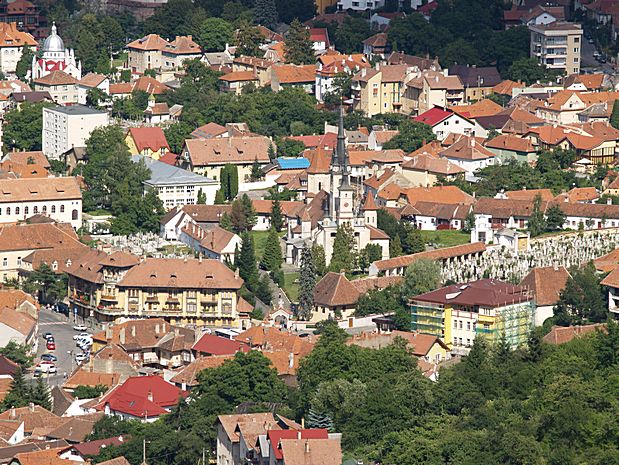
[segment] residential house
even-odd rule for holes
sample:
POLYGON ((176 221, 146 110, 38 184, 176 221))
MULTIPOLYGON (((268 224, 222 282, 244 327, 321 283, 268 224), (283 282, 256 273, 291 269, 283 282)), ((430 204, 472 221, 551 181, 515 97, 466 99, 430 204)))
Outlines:
POLYGON ((580 69, 581 65, 580 61, 583 33, 582 26, 577 23, 570 23, 563 21, 555 21, 548 24, 535 24, 528 26, 531 33, 531 41, 530 56, 537 59, 540 64, 551 70, 558 70, 567 73, 580 73, 580 69))
POLYGON ((99 321, 112 321, 122 317, 161 317, 173 324, 219 327, 240 327, 242 318, 247 316, 239 313, 237 306, 239 299, 238 292, 244 281, 218 260, 186 259, 169 259, 147 258, 137 264, 135 257, 123 256, 116 262, 113 255, 98 254, 85 261, 74 263, 69 269, 69 295, 72 308, 81 316, 93 316, 99 321))
POLYGON ((612 86, 608 76, 603 73, 595 73, 593 74, 570 74, 563 79, 563 85, 565 89, 570 91, 593 92, 599 92, 606 88, 611 88, 612 86))
POLYGON ((598 324, 566 326, 566 327, 553 325, 550 331, 541 339, 548 344, 559 345, 564 344, 569 342, 576 338, 579 338, 586 335, 595 333, 598 331, 603 331, 605 328, 605 324, 597 323, 598 324))
POLYGON ((0 21, 4 23, 21 23, 21 30, 33 35, 36 39, 44 36, 42 29, 46 24, 46 20, 40 12, 40 8, 27 0, 16 0, 12 2, 4 1, 0 2, 0 21))
POLYGON ((393 19, 406 17, 406 14, 402 10, 397 12, 377 12, 373 14, 370 18, 370 25, 373 30, 386 30, 390 24, 393 19))
POLYGON ((315 94, 314 90, 316 78, 316 65, 314 65, 275 64, 271 68, 270 78, 271 88, 274 92, 278 92, 285 88, 302 88, 306 93, 315 94))
POLYGON ((383 150, 383 145, 400 133, 398 130, 389 130, 381 127, 372 130, 368 137, 368 150, 379 151, 383 150))
POLYGON ((58 70, 50 73, 42 77, 33 80, 34 90, 40 92, 48 92, 56 103, 60 105, 70 105, 79 103, 78 80, 72 76, 62 71, 58 70))
POLYGON ((153 69, 157 70, 162 68, 163 55, 163 51, 169 44, 167 41, 156 34, 149 34, 149 35, 131 42, 127 44, 128 54, 128 66, 133 73, 142 74, 148 69, 153 69))
MULTIPOLYGON (((102 74, 91 72, 82 77, 77 83, 78 93, 78 103, 82 105, 86 105, 88 101, 88 93, 96 89, 107 95, 109 92, 110 81, 108 77, 102 74)), ((96 104, 99 102, 93 102, 96 104)))
POLYGON ((374 57, 384 58, 390 52, 391 46, 386 32, 379 32, 369 37, 363 41, 363 54, 371 58, 374 57))
MULTIPOLYGON (((479 198, 474 206, 475 226, 471 232, 471 241, 478 241, 487 243, 491 243, 495 241, 494 235, 496 231, 502 228, 517 229, 526 229, 532 212, 534 207, 534 200, 530 199, 521 200, 513 199, 479 198)), ((545 211, 547 203, 543 201, 541 208, 545 211)))
POLYGON ((233 355, 239 352, 247 352, 250 350, 248 345, 242 342, 211 334, 205 332, 196 342, 192 347, 192 349, 195 358, 207 356, 216 356, 233 355))
POLYGON ((403 162, 401 166, 402 170, 402 174, 412 182, 414 186, 429 187, 436 185, 440 177, 448 180, 453 179, 459 175, 464 174, 466 170, 444 158, 434 154, 423 151, 419 150, 413 153, 411 158, 403 162))
POLYGON ((473 179, 477 171, 491 165, 497 163, 495 154, 477 142, 476 137, 469 137, 463 136, 458 140, 440 153, 440 155, 452 163, 462 168, 466 171, 467 178, 473 179))
POLYGON ((452 76, 448 75, 446 70, 442 72, 426 70, 418 78, 410 80, 407 85, 407 98, 413 101, 413 106, 416 114, 421 114, 435 107, 445 108, 461 104, 465 99, 464 87, 458 76, 452 76))
POLYGON ((483 336, 492 342, 503 338, 513 350, 525 343, 534 324, 535 318, 535 306, 533 296, 522 286, 517 286, 492 279, 483 279, 478 281, 447 286, 421 295, 411 297, 410 307, 412 323, 411 330, 440 337, 455 353, 468 354, 477 336, 483 336))
POLYGON ((172 42, 166 43, 161 51, 161 58, 162 68, 169 70, 181 70, 185 61, 196 59, 200 59, 202 56, 202 52, 199 45, 193 41, 192 36, 176 36, 172 42))
POLYGON ((542 326, 545 320, 554 316, 554 308, 559 301, 560 294, 565 287, 570 275, 566 268, 562 266, 552 266, 548 267, 534 267, 520 283, 526 290, 533 293, 536 307, 535 314, 535 326, 542 326))
POLYGON ((333 91, 333 86, 336 78, 343 73, 350 75, 356 73, 361 69, 370 67, 371 65, 364 54, 355 54, 345 55, 337 53, 329 53, 318 57, 315 72, 315 96, 318 101, 322 102, 326 94, 333 91))
POLYGON ((218 226, 224 213, 230 213, 231 209, 231 205, 213 205, 199 204, 197 205, 186 205, 181 208, 178 207, 171 210, 160 220, 161 228, 160 233, 163 238, 170 240, 176 240, 180 237, 181 231, 187 224, 194 223, 206 229, 209 229, 218 226))
POLYGON ((201 193, 204 197, 206 204, 214 204, 216 193, 220 185, 217 181, 168 164, 148 156, 138 155, 132 155, 131 159, 135 163, 144 163, 146 167, 150 170, 150 178, 143 182, 145 189, 154 189, 166 209, 170 209, 179 206, 197 203, 201 193))
POLYGON ((514 159, 520 162, 532 163, 537 161, 537 150, 528 138, 522 138, 508 134, 501 134, 485 143, 485 148, 496 155, 496 160, 500 163, 504 163, 510 160, 514 159))
MULTIPOLYGON (((272 200, 253 199, 252 202, 257 219, 257 224, 251 229, 257 231, 268 231, 271 227, 271 216, 273 204, 272 200)), ((300 209, 305 205, 303 202, 295 201, 280 201, 280 206, 285 227, 286 226, 289 218, 294 218, 300 209)))
POLYGON ((26 312, 22 312, 9 307, 0 308, 0 347, 5 347, 10 341, 27 347, 29 353, 36 354, 38 343, 38 314, 36 318, 26 312))
POLYGON ((82 195, 77 178, 73 177, 66 177, 62 178, 38 178, 0 179, 0 190, 6 197, 0 200, 0 223, 12 223, 25 220, 32 216, 40 213, 58 222, 67 223, 77 230, 82 226, 82 195))
POLYGON ((232 65, 232 72, 251 72, 258 80, 257 87, 265 87, 271 80, 271 68, 275 63, 270 60, 253 57, 240 56, 234 58, 232 65))
POLYGON ((535 5, 532 9, 525 6, 517 6, 514 4, 511 9, 503 12, 503 19, 506 28, 516 27, 523 25, 546 25, 558 21, 563 21, 566 19, 565 14, 565 7, 560 5, 555 6, 551 4, 541 4, 535 5))
POLYGON ((487 137, 487 131, 475 121, 455 112, 450 109, 446 109, 435 107, 413 118, 414 121, 425 123, 431 127, 438 140, 442 141, 450 134, 458 134, 468 136, 487 137))
POLYGON ((191 132, 190 137, 196 139, 205 139, 216 138, 229 137, 230 135, 227 128, 218 124, 213 122, 211 122, 199 127, 191 132))
POLYGON ((349 0, 337 0, 337 11, 346 11, 350 10, 355 11, 362 11, 378 9, 384 6, 384 0, 361 0, 357 1, 349 0))
POLYGON ((310 35, 310 40, 313 44, 313 48, 316 53, 322 53, 326 51, 331 47, 331 45, 327 28, 318 28, 314 27, 309 29, 310 35))
POLYGON ((194 388, 199 385, 198 376, 200 372, 206 369, 216 368, 222 365, 227 360, 233 359, 234 355, 212 355, 210 356, 198 357, 188 365, 180 369, 169 381, 173 383, 184 391, 190 391, 194 388))
POLYGON ((258 76, 251 71, 233 71, 219 77, 220 85, 220 90, 223 92, 229 92, 240 95, 245 87, 251 84, 255 87, 258 87, 259 83, 258 76))
POLYGON ((15 74, 17 63, 20 61, 24 47, 34 51, 38 43, 30 33, 19 30, 16 22, 6 22, 2 21, 0 24, 0 72, 6 76, 15 74))
POLYGON ((249 137, 232 137, 209 139, 190 139, 186 140, 178 162, 180 167, 187 169, 204 176, 217 180, 221 179, 221 169, 227 164, 237 165, 238 170, 238 177, 241 183, 250 177, 253 164, 257 160, 263 167, 270 162, 269 153, 269 147, 273 144, 269 138, 262 136, 251 136, 249 137))
POLYGON ((363 332, 352 337, 346 341, 346 345, 354 345, 365 348, 378 349, 386 347, 394 344, 396 338, 401 338, 405 340, 412 354, 426 362, 437 363, 450 359, 451 355, 449 348, 438 336, 418 332, 396 331, 398 330, 386 333, 371 333, 363 332))
POLYGON ((166 381, 161 376, 151 375, 133 377, 128 379, 122 384, 101 398, 95 408, 99 411, 103 411, 108 416, 118 417, 124 420, 135 420, 145 423, 155 422, 161 415, 169 413, 174 406, 179 402, 179 398, 186 396, 188 394, 166 381))
POLYGON ((193 221, 189 221, 181 230, 178 240, 186 244, 193 250, 207 258, 217 260, 221 262, 234 263, 235 255, 241 247, 242 239, 236 234, 220 227, 216 225, 207 229, 198 225, 193 221))
POLYGON ((405 64, 400 65, 376 65, 376 67, 368 69, 364 68, 352 77, 353 109, 361 111, 370 116, 378 114, 394 112, 407 112, 403 107, 402 95, 403 97, 405 83, 412 78, 413 68, 405 64))
POLYGON ((502 81, 500 76, 496 67, 479 67, 467 65, 452 65, 448 71, 449 75, 454 76, 458 76, 464 88, 464 102, 476 101, 481 100, 493 92, 492 88, 497 85, 502 81))
MULTIPOLYGON (((13 421, 23 423, 24 434, 27 438, 35 435, 36 431, 48 431, 61 425, 66 420, 64 420, 41 406, 31 403, 27 406, 18 408, 11 408, 5 411, 0 414, 0 421, 13 421)), ((64 441, 64 445, 68 444, 64 441)))
POLYGON ((163 156, 170 151, 170 148, 162 128, 156 127, 133 127, 128 130, 125 137, 125 142, 131 155, 140 155, 158 160, 163 156))
POLYGON ((43 113, 42 151, 50 159, 58 159, 69 150, 75 147, 86 147, 86 141, 94 129, 109 125, 109 118, 106 112, 80 105, 45 107, 43 113))

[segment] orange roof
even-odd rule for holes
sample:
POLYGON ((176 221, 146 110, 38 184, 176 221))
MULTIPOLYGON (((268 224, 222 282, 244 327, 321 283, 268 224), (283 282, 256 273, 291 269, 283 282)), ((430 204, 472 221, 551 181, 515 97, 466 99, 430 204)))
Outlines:
POLYGON ((421 252, 414 254, 401 256, 384 260, 375 261, 373 265, 379 272, 397 268, 405 268, 412 263, 421 259, 440 260, 468 255, 485 251, 486 247, 485 243, 480 242, 466 244, 421 252))
POLYGON ((518 152, 532 153, 537 151, 529 139, 519 137, 507 134, 502 134, 486 142, 485 146, 491 148, 508 150, 518 152))
POLYGON ((583 336, 583 335, 592 333, 598 330, 604 330, 606 325, 604 324, 590 324, 592 325, 574 326, 565 327, 557 326, 553 326, 550 332, 543 337, 544 341, 550 344, 559 345, 569 342, 575 338, 583 336))
POLYGON ((609 273, 601 282, 602 286, 607 286, 615 288, 619 288, 619 268, 616 268, 609 273))
POLYGON ((554 305, 558 302, 560 292, 564 289, 568 279, 570 276, 565 267, 554 267, 539 267, 533 268, 520 284, 534 293, 536 306, 549 306, 554 305))
POLYGON ((228 82, 251 81, 257 81, 258 77, 254 73, 253 71, 234 71, 219 77, 219 80, 228 82))
POLYGON ((472 104, 466 105, 461 105, 450 107, 454 112, 468 118, 475 118, 483 116, 492 116, 497 114, 503 110, 501 106, 489 99, 483 99, 472 104))
POLYGON ((157 95, 166 92, 169 88, 164 84, 149 76, 143 76, 133 82, 132 91, 139 90, 147 92, 147 93, 157 95))
POLYGON ((131 49, 135 49, 144 51, 153 50, 158 50, 163 51, 169 44, 167 41, 156 34, 150 34, 144 37, 133 41, 127 44, 127 48, 131 49))
POLYGON ((65 71, 56 70, 48 74, 33 81, 36 85, 50 86, 67 85, 71 85, 79 83, 74 77, 64 72, 65 71))
POLYGON ((604 273, 610 272, 619 266, 619 248, 618 248, 605 255, 594 260, 594 265, 597 270, 604 273))
POLYGON ((411 157, 415 157, 422 154, 427 154, 438 158, 440 153, 443 149, 441 142, 437 140, 433 140, 413 152, 408 155, 411 157))
POLYGON ((516 82, 511 80, 505 80, 500 83, 496 85, 492 88, 492 91, 497 94, 512 96, 513 89, 517 88, 521 88, 525 86, 523 83, 516 82))
POLYGON ((329 150, 321 148, 318 148, 313 150, 312 149, 304 151, 304 157, 310 159, 310 165, 307 170, 308 174, 327 174, 330 172, 331 162, 331 158, 332 150, 329 150))
POLYGON ((110 96, 111 95, 125 94, 129 94, 131 93, 133 88, 133 84, 131 83, 127 83, 121 82, 123 83, 111 83, 109 87, 110 96))
POLYGON ((25 45, 36 47, 37 42, 32 35, 26 32, 19 31, 15 22, 9 23, 0 23, 0 47, 22 47, 25 45))
POLYGON ((200 54, 201 52, 200 46, 192 40, 192 36, 177 36, 174 41, 166 45, 163 51, 167 53, 178 55, 196 54, 200 54))
POLYGON ((401 165, 402 169, 406 169, 414 171, 426 171, 429 173, 444 175, 452 175, 466 172, 466 170, 444 158, 439 158, 430 154, 424 153, 416 156, 411 159, 406 161, 401 165))
POLYGON ((134 141, 139 152, 142 152, 145 148, 149 148, 154 152, 158 151, 162 148, 170 149, 164 133, 162 127, 138 127, 134 128, 130 128, 128 133, 134 141))
POLYGON ((448 158, 452 158, 464 160, 481 160, 495 157, 495 154, 491 152, 473 138, 463 137, 452 145, 441 152, 441 156, 448 158))
POLYGON ((283 64, 279 65, 274 65, 271 69, 280 84, 289 84, 296 83, 315 82, 316 66, 314 65, 304 65, 283 64))
POLYGON ((415 187, 405 190, 407 197, 409 203, 413 204, 420 201, 441 203, 446 204, 462 204, 469 205, 474 202, 474 198, 457 187, 455 186, 433 186, 431 187, 415 187))
POLYGON ((84 76, 82 78, 78 83, 83 86, 92 88, 96 87, 104 81, 107 77, 101 74, 91 72, 84 76))
POLYGON ((554 199, 554 195, 550 189, 522 189, 524 190, 512 191, 506 191, 505 194, 508 199, 513 200, 526 200, 533 201, 537 196, 541 197, 542 201, 550 201, 554 199))

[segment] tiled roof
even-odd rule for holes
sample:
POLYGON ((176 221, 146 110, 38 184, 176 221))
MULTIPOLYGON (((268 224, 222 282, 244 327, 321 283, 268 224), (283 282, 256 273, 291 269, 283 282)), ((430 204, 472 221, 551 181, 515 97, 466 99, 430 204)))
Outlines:
POLYGON ((165 45, 163 52, 175 55, 197 55, 201 54, 201 50, 199 45, 192 40, 192 36, 176 36, 175 40, 170 43, 165 45))
POLYGON ((130 92, 138 90, 142 91, 155 95, 162 94, 169 89, 166 85, 149 76, 142 76, 132 83, 131 82, 132 87, 130 92))
POLYGON ((219 77, 219 80, 229 82, 259 81, 257 75, 252 71, 234 71, 219 77))
POLYGON ((388 42, 388 37, 387 33, 381 32, 369 37, 361 42, 365 45, 373 47, 385 47, 388 42))
POLYGON ((449 111, 438 107, 435 107, 413 118, 416 121, 424 123, 430 126, 434 126, 447 118, 453 114, 453 111, 449 111))
MULTIPOLYGON (((15 374, 19 367, 20 366, 3 355, 0 355, 0 375, 7 375, 11 376, 15 374)), ((9 379, 11 378, 6 378, 9 379)))
POLYGON ((185 146, 188 152, 193 166, 223 165, 228 164, 249 164, 257 160, 264 163, 269 163, 269 157, 268 153, 271 142, 269 138, 262 136, 256 136, 254 137, 232 137, 212 139, 189 139, 185 141, 185 146))
POLYGON ((377 290, 384 289, 390 286, 400 284, 403 279, 401 276, 374 276, 352 280, 351 283, 357 290, 361 295, 365 294, 371 290, 377 290))
POLYGON ((351 338, 346 341, 346 345, 356 345, 368 348, 377 349, 388 346, 393 344, 396 338, 402 338, 407 341, 407 345, 415 356, 420 357, 425 357, 435 344, 441 345, 445 349, 449 349, 440 338, 436 336, 416 332, 398 331, 393 331, 387 334, 383 333, 368 333, 364 332, 351 338))
POLYGON ((137 350, 151 348, 156 348, 165 339, 168 334, 181 335, 190 340, 194 333, 193 329, 172 325, 161 318, 150 318, 148 319, 137 319, 115 324, 108 329, 112 333, 107 335, 106 331, 101 331, 93 335, 93 341, 110 344, 115 344, 121 347, 125 350, 137 350))
POLYGON ((79 83, 74 77, 64 72, 65 71, 56 70, 48 74, 33 81, 35 85, 52 86, 67 85, 71 85, 79 83))
POLYGON ((460 90, 463 90, 464 87, 459 77, 457 76, 445 76, 442 72, 438 71, 434 72, 429 70, 428 72, 424 73, 423 77, 428 86, 432 89, 460 90))
POLYGON ((9 420, 24 421, 24 431, 27 433, 31 433, 35 428, 48 427, 54 428, 60 425, 64 420, 51 412, 38 405, 33 405, 25 407, 9 409, 2 413, 0 413, 0 420, 9 420))
POLYGON ((438 158, 435 156, 427 154, 420 154, 405 162, 400 166, 405 170, 420 171, 447 176, 466 172, 464 169, 444 158, 438 158))
POLYGON ((342 461, 342 456, 340 438, 336 439, 284 439, 280 441, 282 453, 286 465, 306 465, 310 464, 331 465, 340 465, 342 461))
POLYGON ((333 149, 328 149, 318 148, 313 150, 311 149, 305 151, 304 156, 310 160, 310 166, 307 170, 308 174, 328 174, 330 171, 331 165, 331 156, 333 149))
POLYGON ((399 134, 399 130, 376 130, 371 132, 374 136, 377 142, 383 144, 389 141, 394 137, 399 134))
POLYGON ((306 148, 313 149, 317 148, 329 150, 333 150, 336 144, 337 140, 337 134, 330 132, 330 133, 318 135, 296 136, 287 137, 289 139, 299 141, 303 143, 306 148))
MULTIPOLYGON (((529 199, 525 200, 505 199, 489 198, 484 197, 478 199, 474 207, 474 212, 477 214, 481 214, 490 215, 491 217, 504 219, 512 217, 519 217, 528 218, 532 213, 534 206, 534 201, 529 199)), ((548 202, 542 202, 542 209, 544 212, 548 202)))
POLYGON ((457 187, 455 186, 434 186, 430 187, 417 187, 409 188, 406 193, 409 204, 413 204, 420 201, 425 201, 448 204, 471 204, 474 202, 474 198, 457 187))
POLYGON ((580 337, 584 335, 593 333, 598 330, 604 330, 606 324, 590 324, 592 325, 574 326, 565 327, 557 326, 553 326, 550 332, 543 337, 544 342, 551 344, 558 345, 569 342, 575 338, 580 337))
POLYGON ((533 292, 537 306, 549 306, 554 305, 558 302, 560 292, 564 289, 570 275, 566 269, 562 267, 539 267, 533 268, 525 278, 521 281, 520 285, 533 292))
POLYGON ((481 160, 495 157, 496 155, 477 142, 475 138, 463 137, 455 143, 441 152, 442 157, 463 160, 481 160))
POLYGON ((525 86, 523 83, 521 83, 509 80, 504 80, 493 87, 492 91, 497 94, 512 96, 513 89, 517 88, 521 88, 525 86))
POLYGON ((28 302, 36 308, 40 308, 38 302, 29 294, 23 291, 23 290, 7 288, 0 288, 0 308, 10 308, 14 309, 20 306, 23 302, 28 302))
POLYGON ((450 107, 451 110, 468 118, 473 118, 496 115, 502 111, 503 107, 489 99, 484 99, 468 105, 459 105, 450 107))
POLYGON ((46 157, 42 151, 15 151, 13 152, 8 152, 4 159, 12 162, 16 164, 23 164, 21 165, 33 164, 38 166, 42 166, 46 168, 50 168, 50 164, 46 157))
POLYGON ((176 384, 185 385, 188 387, 193 387, 198 384, 197 379, 198 374, 203 370, 207 369, 216 368, 222 365, 227 360, 233 358, 233 355, 222 355, 220 356, 212 355, 210 356, 198 357, 188 365, 181 369, 176 375, 172 377, 170 381, 176 384))
POLYGON ((221 254, 224 250, 236 236, 236 234, 217 225, 208 228, 204 228, 189 222, 181 231, 196 241, 203 247, 206 249, 216 253, 221 254))
POLYGON ((482 241, 474 243, 426 251, 414 254, 408 255, 377 261, 373 264, 379 272, 397 268, 406 267, 412 263, 420 259, 439 260, 458 257, 485 251, 486 247, 482 241))
POLYGON ((15 225, 11 224, 7 224, 0 226, 0 251, 34 250, 49 249, 66 249, 79 247, 79 241, 76 234, 70 226, 67 228, 60 224, 48 223, 29 224, 23 223, 15 225))
POLYGON ((540 196, 542 201, 546 202, 554 199, 554 195, 550 189, 522 189, 524 190, 512 191, 506 191, 505 196, 510 200, 525 200, 531 202, 533 202, 537 196, 540 196))
POLYGON ((458 76, 465 87, 492 87, 501 83, 501 79, 496 67, 478 67, 466 65, 453 65, 448 69, 449 75, 458 76))
POLYGON ((332 307, 337 306, 350 306, 356 303, 360 296, 359 292, 351 282, 347 279, 343 273, 328 272, 315 286, 313 292, 314 303, 318 306, 332 307))
POLYGON ((131 49, 135 49, 145 51, 153 51, 157 50, 162 51, 170 44, 167 41, 156 34, 150 34, 127 44, 127 48, 131 49))
POLYGON ((227 129, 225 127, 213 122, 208 123, 199 127, 193 131, 190 135, 193 138, 199 139, 200 138, 212 138, 227 133, 227 129))
POLYGON ((19 453, 14 456, 15 463, 22 465, 76 465, 81 462, 63 459, 59 456, 64 450, 64 448, 55 448, 53 449, 48 449, 36 451, 19 453))
POLYGON ((138 150, 140 152, 147 148, 154 152, 158 152, 162 148, 169 150, 170 148, 162 128, 154 126, 155 127, 137 127, 129 129, 129 134, 135 143, 138 150))
POLYGON ((33 331, 38 321, 28 313, 18 311, 11 308, 4 308, 0 308, 0 322, 18 332, 26 337, 28 337, 33 331))
POLYGON ((56 439, 64 439, 71 442, 83 442, 92 432, 96 422, 104 416, 103 412, 98 412, 98 413, 86 415, 82 415, 77 417, 70 417, 61 424, 46 434, 47 438, 56 439))
POLYGON ((316 78, 316 65, 304 65, 282 64, 278 65, 273 65, 271 69, 280 84, 284 84, 305 83, 309 82, 314 83, 316 78))
POLYGON ((272 413, 251 413, 247 414, 241 414, 219 415, 218 419, 230 441, 237 444, 240 440, 237 427, 241 424, 246 423, 255 423, 264 425, 264 435, 270 429, 277 428, 277 422, 272 413))
POLYGON ((187 205, 181 208, 183 211, 189 215, 192 219, 198 223, 219 223, 224 213, 230 213, 231 209, 231 205, 210 205, 200 204, 198 205, 187 205))
MULTIPOLYGON (((298 201, 280 201, 280 205, 282 212, 285 216, 295 216, 298 211, 306 205, 302 202, 298 201)), ((272 210, 273 200, 252 199, 252 204, 256 213, 264 215, 270 215, 272 210)))
POLYGON ((105 75, 91 72, 82 77, 82 78, 79 82, 79 84, 85 87, 94 88, 101 84, 107 78, 105 75))
POLYGON ((603 273, 607 273, 612 271, 619 266, 619 248, 618 248, 605 255, 594 260, 595 268, 599 271, 603 273))
POLYGON ((493 308, 506 306, 511 304, 531 301, 533 298, 526 293, 526 289, 521 286, 517 286, 493 279, 484 279, 462 284, 456 284, 448 286, 416 296, 411 297, 412 300, 442 304, 459 305, 469 307, 474 306, 481 306, 493 308))
POLYGON ((316 439, 314 440, 323 439, 328 439, 328 429, 304 429, 300 430, 271 430, 267 432, 267 438, 274 451, 275 460, 282 461, 284 458, 281 448, 281 441, 285 439, 316 439))
POLYGON ((63 385, 64 389, 74 389, 80 386, 88 386, 93 387, 102 385, 110 388, 116 386, 120 381, 120 373, 107 373, 90 371, 84 367, 80 367, 67 379, 63 385))
POLYGON ((34 37, 29 33, 18 30, 17 23, 13 22, 7 23, 0 23, 0 47, 22 47, 25 45, 33 47, 38 45, 34 37))
POLYGON ((210 334, 205 334, 192 346, 192 350, 202 354, 213 355, 232 355, 240 351, 245 352, 249 352, 249 347, 245 344, 239 341, 234 340, 210 334))
POLYGON ((7 202, 29 201, 62 200, 75 200, 83 198, 77 178, 73 177, 59 177, 57 178, 29 179, 4 179, 0 180, 0 203, 7 202))
POLYGON ((129 462, 124 456, 120 456, 103 462, 99 462, 99 465, 131 465, 129 462))
POLYGON ((487 147, 518 152, 534 153, 536 149, 528 138, 523 138, 508 134, 501 134, 485 143, 487 147))

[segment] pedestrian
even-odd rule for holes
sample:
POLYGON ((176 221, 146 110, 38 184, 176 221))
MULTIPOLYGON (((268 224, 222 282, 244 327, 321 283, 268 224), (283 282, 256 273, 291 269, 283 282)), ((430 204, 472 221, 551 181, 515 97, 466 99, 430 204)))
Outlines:
POLYGON ((67 375, 66 370, 63 374, 63 378, 66 380, 67 379, 67 375))

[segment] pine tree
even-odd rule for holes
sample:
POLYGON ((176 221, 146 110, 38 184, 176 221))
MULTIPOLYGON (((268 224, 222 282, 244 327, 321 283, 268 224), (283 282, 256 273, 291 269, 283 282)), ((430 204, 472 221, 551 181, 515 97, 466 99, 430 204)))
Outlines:
POLYGON ((543 352, 542 340, 541 336, 539 332, 535 330, 531 330, 528 337, 527 346, 526 359, 533 363, 537 363, 542 358, 543 352))
POLYGON ((245 281, 247 288, 251 290, 255 289, 258 282, 258 274, 253 240, 250 234, 245 232, 241 235, 242 241, 241 248, 238 257, 237 263, 240 277, 245 281))
POLYGON ((13 380, 11 382, 9 391, 5 397, 2 404, 2 409, 5 410, 13 407, 18 408, 28 405, 30 397, 30 390, 27 384, 21 368, 18 368, 13 376, 13 380))
POLYGON ((268 150, 268 154, 270 161, 273 161, 276 157, 276 152, 274 147, 272 143, 270 143, 268 150))
POLYGON ((275 229, 278 233, 282 230, 284 225, 283 216, 281 208, 281 204, 279 198, 275 198, 273 201, 271 211, 270 219, 271 223, 271 227, 275 229))
POLYGON ((206 204, 206 194, 203 192, 201 188, 200 188, 197 195, 197 204, 206 204))
POLYGON ((218 189, 216 192, 214 203, 217 205, 220 205, 225 203, 225 197, 224 193, 222 189, 218 189))
POLYGON ((258 181, 263 178, 263 174, 262 167, 256 158, 253 163, 250 176, 250 180, 253 182, 258 181))
POLYGON ((340 272, 352 272, 356 267, 356 245, 353 232, 351 226, 347 223, 345 223, 338 227, 333 246, 333 251, 329 267, 329 271, 340 272))
POLYGON ((257 223, 257 218, 256 213, 250 198, 247 194, 243 194, 241 201, 243 207, 243 211, 245 216, 245 221, 246 227, 248 231, 252 229, 257 223))
POLYGON ((228 212, 224 212, 221 217, 219 225, 220 227, 229 231, 233 230, 230 216, 228 212))
POLYGON ((25 45, 22 49, 22 54, 16 66, 16 74, 19 79, 24 80, 31 68, 32 64, 32 60, 34 53, 30 47, 25 45))
POLYGON ((46 409, 51 411, 52 407, 51 398, 49 388, 43 381, 41 378, 38 378, 36 384, 31 390, 30 401, 46 409))
POLYGON ((228 180, 229 188, 229 196, 227 200, 232 200, 237 196, 238 192, 239 182, 238 173, 238 169, 236 165, 229 165, 229 176, 228 180))
POLYGON ((283 259, 279 236, 274 228, 271 228, 267 237, 263 255, 261 262, 261 266, 266 270, 272 272, 278 271, 281 267, 283 259))
POLYGON ((259 30, 244 19, 239 24, 239 26, 236 41, 237 50, 236 51, 237 56, 248 56, 261 57, 263 53, 259 46, 262 44, 263 38, 259 30))
POLYGON ((318 412, 310 408, 308 414, 306 418, 306 422, 307 428, 318 429, 326 429, 330 432, 334 432, 334 426, 333 421, 328 414, 318 412))
POLYGON ((306 64, 314 64, 316 61, 312 43, 310 39, 310 34, 309 29, 302 25, 298 19, 294 19, 291 24, 285 39, 284 48, 285 57, 287 62, 299 65, 306 64))
POLYGON ((401 241, 399 235, 396 235, 395 238, 390 240, 389 249, 390 247, 390 257, 393 258, 402 255, 402 248, 401 241))
POLYGON ((324 247, 318 244, 314 244, 311 249, 311 254, 316 272, 318 278, 322 278, 327 272, 326 259, 324 247))
POLYGON ((298 318, 305 320, 309 320, 314 306, 313 297, 313 290, 318 278, 318 273, 316 269, 312 250, 306 244, 302 250, 299 277, 299 295, 298 318))
POLYGON ((618 129, 619 129, 619 100, 615 100, 613 104, 613 107, 610 119, 610 123, 613 128, 618 129))
POLYGON ((244 207, 242 201, 239 199, 235 199, 233 202, 231 207, 230 218, 231 225, 234 232, 239 233, 244 232, 248 230, 246 220, 246 215, 244 207))
POLYGON ((408 233, 406 237, 407 253, 411 254, 421 252, 425 250, 425 243, 422 237, 420 229, 411 229, 408 233))
POLYGON ((256 297, 262 301, 265 305, 271 305, 272 301, 272 297, 271 284, 268 274, 263 274, 262 278, 258 281, 255 289, 255 293, 256 297))
POLYGON ((272 29, 277 25, 278 19, 276 4, 274 0, 256 0, 254 10, 254 18, 256 23, 266 27, 272 29))
POLYGON ((533 210, 529 219, 528 228, 532 237, 538 236, 543 233, 546 229, 546 223, 545 219, 544 214, 541 209, 541 195, 536 195, 534 202, 533 210))

